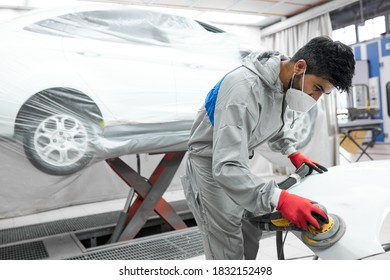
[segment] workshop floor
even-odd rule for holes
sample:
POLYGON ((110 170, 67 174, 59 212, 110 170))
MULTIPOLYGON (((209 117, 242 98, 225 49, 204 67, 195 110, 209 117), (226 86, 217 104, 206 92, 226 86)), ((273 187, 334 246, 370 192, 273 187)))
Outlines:
MULTIPOLYGON (((125 203, 125 199, 119 199, 110 201, 74 206, 21 217, 0 220, 0 229, 10 228, 40 223, 48 222, 61 219, 65 219, 114 211, 122 210, 125 203)), ((313 253, 298 239, 292 234, 288 234, 285 242, 284 251, 286 259, 313 259, 313 253)), ((275 235, 267 234, 260 242, 260 247, 258 259, 265 260, 277 260, 275 235)), ((390 145, 381 144, 377 144, 373 147, 366 150, 375 160, 390 159, 390 145)), ((390 243, 390 214, 386 219, 382 229, 380 239, 383 244, 390 243)), ((164 198, 168 201, 182 200, 184 197, 181 189, 170 189, 165 193, 164 198)), ((340 158, 340 164, 347 164, 356 159, 358 155, 352 155, 345 151, 340 152, 344 154, 340 158)), ((369 258, 370 259, 381 259, 390 260, 390 252, 369 258)), ((365 154, 359 161, 370 160, 365 154)), ((194 259, 204 259, 204 256, 199 256, 194 259)))

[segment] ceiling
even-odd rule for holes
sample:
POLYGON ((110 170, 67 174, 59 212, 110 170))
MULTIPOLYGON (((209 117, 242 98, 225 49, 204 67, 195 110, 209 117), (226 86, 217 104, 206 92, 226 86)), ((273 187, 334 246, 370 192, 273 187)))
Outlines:
POLYGON ((379 16, 390 14, 390 1, 386 0, 361 0, 342 7, 338 9, 333 11, 330 15, 333 29, 341 28, 351 24, 362 24, 365 20, 373 18, 379 16))

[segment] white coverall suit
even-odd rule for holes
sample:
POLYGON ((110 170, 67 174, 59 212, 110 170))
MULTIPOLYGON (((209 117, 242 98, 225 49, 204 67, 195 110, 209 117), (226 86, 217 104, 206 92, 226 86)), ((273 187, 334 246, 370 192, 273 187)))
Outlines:
POLYGON ((267 142, 271 149, 279 151, 283 154, 289 155, 296 151, 294 146, 296 141, 291 132, 284 130, 284 113, 286 108, 285 95, 282 83, 279 77, 281 60, 289 59, 276 52, 266 52, 262 53, 253 53, 244 58, 242 66, 229 73, 210 91, 205 104, 198 113, 193 125, 189 142, 188 158, 186 168, 186 175, 182 177, 184 192, 190 209, 193 213, 202 236, 206 259, 255 259, 258 249, 261 232, 244 220, 242 216, 245 209, 253 213, 262 214, 271 212, 274 208, 270 202, 277 184, 273 181, 265 181, 252 173, 249 168, 249 159, 252 152, 257 146, 267 142))

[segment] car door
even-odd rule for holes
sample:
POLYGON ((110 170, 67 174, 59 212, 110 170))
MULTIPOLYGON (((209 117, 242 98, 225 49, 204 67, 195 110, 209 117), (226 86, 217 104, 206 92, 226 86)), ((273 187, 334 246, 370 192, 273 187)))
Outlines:
POLYGON ((112 120, 147 123, 168 121, 175 118, 175 94, 173 80, 172 51, 167 41, 152 29, 153 25, 146 24, 154 19, 147 13, 137 12, 125 9, 77 13, 64 16, 64 20, 70 21, 65 30, 67 35, 63 39, 63 47, 65 55, 68 61, 90 88, 98 100, 105 107, 101 110, 108 112, 109 117, 105 116, 107 125, 112 120))

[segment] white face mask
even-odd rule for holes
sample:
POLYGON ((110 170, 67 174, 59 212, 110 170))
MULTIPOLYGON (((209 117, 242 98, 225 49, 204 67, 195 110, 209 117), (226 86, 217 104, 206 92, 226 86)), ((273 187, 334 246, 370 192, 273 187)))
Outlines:
POLYGON ((286 93, 286 100, 287 104, 291 110, 304 113, 308 112, 316 103, 316 100, 304 92, 303 93, 304 84, 304 80, 305 72, 303 73, 302 82, 302 90, 299 90, 292 88, 293 82, 295 76, 294 72, 290 86, 286 93))

